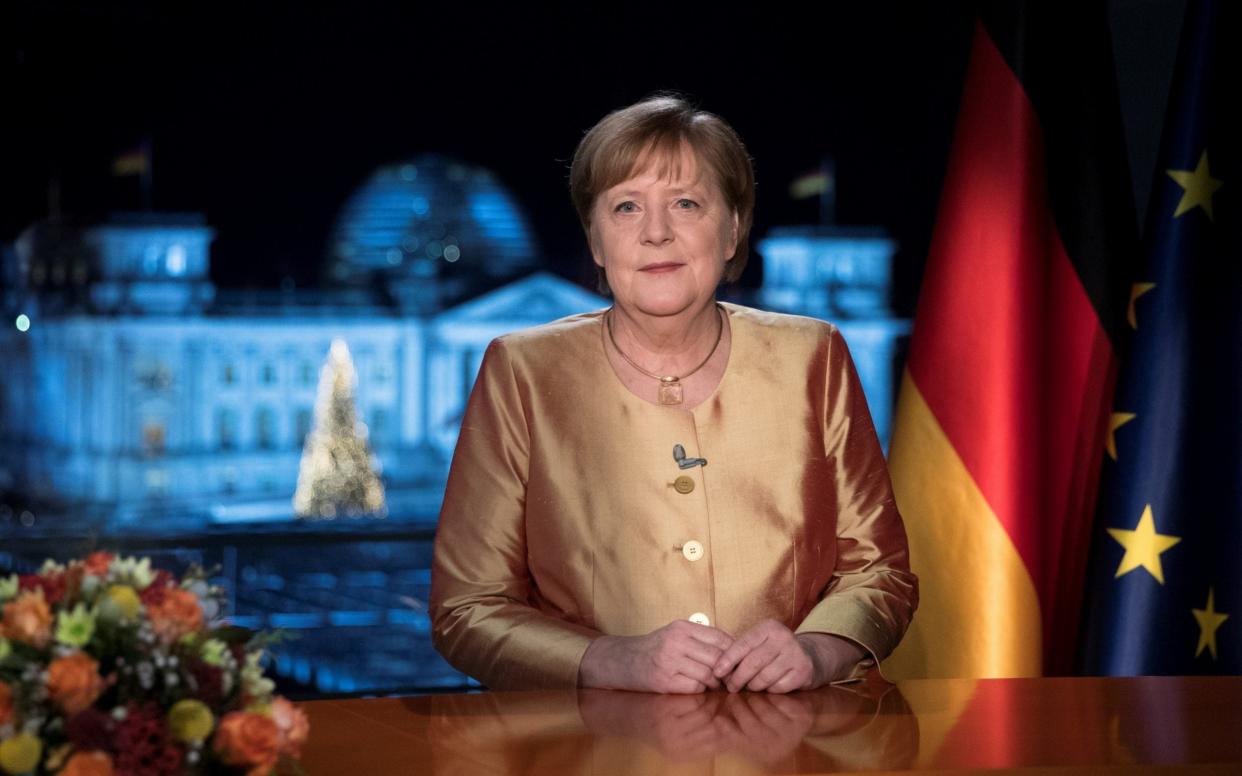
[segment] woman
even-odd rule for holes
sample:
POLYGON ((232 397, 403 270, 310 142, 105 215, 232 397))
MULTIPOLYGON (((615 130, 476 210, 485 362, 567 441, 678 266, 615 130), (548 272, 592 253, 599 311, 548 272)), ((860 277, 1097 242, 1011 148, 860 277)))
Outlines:
POLYGON ((917 587, 880 447, 845 342, 829 323, 716 303, 718 285, 741 274, 754 204, 753 168, 739 138, 723 121, 676 98, 660 96, 612 113, 585 135, 571 165, 571 194, 613 307, 498 338, 490 345, 468 404, 448 483, 436 542, 431 599, 434 643, 453 665, 494 689, 580 686, 685 693, 716 689, 787 692, 856 677, 896 647, 917 603, 917 587))

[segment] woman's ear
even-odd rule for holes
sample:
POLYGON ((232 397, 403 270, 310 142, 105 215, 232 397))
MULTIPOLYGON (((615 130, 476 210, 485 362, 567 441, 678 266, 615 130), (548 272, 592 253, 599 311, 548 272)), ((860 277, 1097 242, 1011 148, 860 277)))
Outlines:
POLYGON ((727 253, 730 258, 736 256, 739 242, 740 220, 738 212, 734 208, 732 215, 730 241, 730 247, 727 253))

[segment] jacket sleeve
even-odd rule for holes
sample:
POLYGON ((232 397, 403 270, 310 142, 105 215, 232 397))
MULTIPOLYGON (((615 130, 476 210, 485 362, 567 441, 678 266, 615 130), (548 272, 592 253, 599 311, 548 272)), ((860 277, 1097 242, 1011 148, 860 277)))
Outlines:
POLYGON ((527 559, 525 509, 530 443, 529 427, 520 389, 503 340, 497 339, 489 346, 467 405, 450 472, 436 536, 430 602, 433 644, 453 666, 493 689, 570 688, 577 686, 579 663, 596 632, 544 614, 531 605, 532 581, 527 559))
POLYGON ((859 665, 856 675, 888 656, 902 638, 918 604, 918 580, 911 571, 905 529, 896 506, 887 467, 852 359, 842 336, 835 328, 831 329, 827 363, 824 440, 826 457, 834 463, 837 514, 836 565, 820 600, 799 625, 796 632, 821 632, 845 637, 864 647, 872 657, 859 665))

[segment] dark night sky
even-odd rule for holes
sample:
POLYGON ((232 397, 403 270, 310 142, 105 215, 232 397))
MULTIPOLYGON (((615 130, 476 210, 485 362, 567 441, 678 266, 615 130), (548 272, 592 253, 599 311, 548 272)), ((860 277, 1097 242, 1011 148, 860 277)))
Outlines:
POLYGON ((768 3, 734 9, 637 4, 476 7, 469 3, 374 5, 344 2, 306 7, 302 3, 200 4, 189 10, 156 3, 22 2, 8 5, 13 23, 4 25, 7 88, 0 238, 7 241, 48 210, 48 179, 60 177, 62 210, 79 216, 137 207, 137 182, 109 177, 110 159, 149 134, 153 142, 155 208, 203 212, 219 233, 213 249, 213 279, 222 286, 269 286, 290 275, 301 285, 317 283, 326 238, 340 205, 375 166, 433 150, 493 169, 525 207, 550 265, 570 278, 589 278, 582 239, 565 190, 567 162, 581 133, 606 112, 660 89, 679 89, 735 124, 755 159, 760 186, 755 235, 774 225, 814 222, 816 203, 789 201, 787 183, 831 153, 838 165, 838 222, 886 226, 901 242, 896 307, 909 314, 935 212, 972 26, 970 6, 964 3, 833 5, 816 13, 768 3))

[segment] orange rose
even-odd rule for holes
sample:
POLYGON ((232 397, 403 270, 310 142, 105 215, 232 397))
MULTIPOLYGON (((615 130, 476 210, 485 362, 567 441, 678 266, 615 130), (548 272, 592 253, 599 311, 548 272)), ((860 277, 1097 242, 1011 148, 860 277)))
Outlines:
POLYGON ((248 776, 266 776, 279 761, 280 733, 275 720, 257 713, 239 711, 226 714, 219 723, 212 746, 226 764, 237 766, 249 766, 248 776))
POLYGON ((107 753, 101 751, 75 752, 59 772, 59 776, 113 776, 114 772, 112 760, 107 753))
POLYGON ((197 598, 192 592, 178 588, 170 588, 159 602, 148 606, 147 613, 156 634, 167 643, 171 643, 183 635, 197 631, 203 626, 203 613, 197 598))
POLYGON ((12 701, 12 691, 8 684, 0 681, 0 726, 3 726, 12 720, 14 716, 14 709, 12 701))
POLYGON ((309 723, 305 714, 302 710, 283 697, 276 697, 272 702, 270 707, 273 720, 276 724, 280 734, 280 752, 298 758, 301 754, 301 748, 308 736, 309 730, 309 723))
POLYGON ((114 557, 111 553, 101 551, 97 551, 87 556, 83 561, 83 567, 86 573, 95 576, 105 576, 114 557))
POLYGON ((15 600, 3 606, 3 618, 0 622, 0 637, 23 642, 40 649, 46 646, 51 640, 53 617, 41 589, 23 591, 15 600))
POLYGON ((105 684, 98 671, 98 662, 83 653, 79 652, 53 660, 48 667, 48 692, 51 699, 61 707, 67 716, 71 716, 91 706, 103 691, 105 684))

